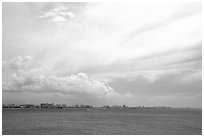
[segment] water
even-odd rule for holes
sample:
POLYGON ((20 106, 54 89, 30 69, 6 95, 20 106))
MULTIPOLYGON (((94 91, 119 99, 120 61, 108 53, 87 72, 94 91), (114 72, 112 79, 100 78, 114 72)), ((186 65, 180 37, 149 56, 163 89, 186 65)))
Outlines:
POLYGON ((166 109, 160 109, 156 110, 150 109, 131 110, 123 109, 118 110, 102 109, 78 110, 58 109, 2 109, 2 135, 8 134, 17 135, 27 134, 32 135, 32 134, 39 135, 43 134, 52 135, 59 135, 63 134, 70 135, 74 134, 77 135, 83 134, 84 135, 88 134, 101 135, 121 135, 119 134, 128 135, 132 134, 135 135, 151 135, 164 134, 166 135, 171 134, 175 135, 180 134, 195 134, 202 135, 202 110, 188 110, 166 109))

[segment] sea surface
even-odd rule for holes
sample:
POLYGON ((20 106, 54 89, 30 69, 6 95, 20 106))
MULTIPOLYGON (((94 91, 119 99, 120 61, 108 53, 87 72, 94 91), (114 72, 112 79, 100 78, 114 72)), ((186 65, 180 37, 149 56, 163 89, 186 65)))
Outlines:
POLYGON ((44 134, 49 135, 113 135, 174 135, 202 135, 202 110, 172 109, 138 109, 134 110, 130 109, 97 109, 92 109, 2 109, 2 135, 40 135, 44 134))

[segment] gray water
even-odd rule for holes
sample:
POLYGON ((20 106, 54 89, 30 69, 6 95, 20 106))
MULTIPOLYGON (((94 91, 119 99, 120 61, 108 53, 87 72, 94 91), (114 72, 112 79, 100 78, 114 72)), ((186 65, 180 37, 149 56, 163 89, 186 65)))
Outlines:
POLYGON ((51 135, 57 135, 64 134, 69 135, 73 134, 78 135, 82 134, 84 135, 88 134, 101 135, 111 135, 113 134, 118 135, 122 134, 131 135, 129 134, 138 135, 153 135, 162 134, 166 135, 171 134, 175 135, 180 134, 202 134, 202 110, 178 110, 174 109, 160 110, 124 110, 96 109, 85 110, 51 109, 2 109, 2 135, 10 134, 15 135, 20 135, 24 134, 31 135, 33 134, 38 135, 44 134, 51 135))

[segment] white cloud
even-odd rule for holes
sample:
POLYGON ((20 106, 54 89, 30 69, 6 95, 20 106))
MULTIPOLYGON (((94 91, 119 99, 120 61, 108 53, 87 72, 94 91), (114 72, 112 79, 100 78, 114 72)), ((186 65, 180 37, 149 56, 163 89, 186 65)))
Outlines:
MULTIPOLYGON (((47 53, 46 52, 47 60, 45 61, 60 67, 58 69, 60 73, 67 72, 68 68, 71 74, 89 68, 94 68, 98 69, 105 66, 111 68, 113 64, 121 64, 115 69, 125 68, 127 73, 131 69, 138 69, 147 67, 151 68, 158 64, 163 64, 165 65, 176 60, 181 60, 187 58, 192 58, 196 53, 190 51, 191 54, 179 52, 179 54, 169 54, 165 57, 146 60, 145 62, 140 61, 141 58, 156 54, 165 53, 174 50, 184 50, 187 48, 197 46, 197 43, 201 43, 201 17, 201 9, 200 4, 183 3, 179 4, 171 3, 170 4, 164 3, 156 3, 152 4, 138 3, 90 3, 85 9, 77 22, 69 23, 65 24, 61 30, 57 30, 54 34, 53 39, 49 39, 47 53), (120 62, 130 62, 127 66, 120 62), (131 60, 139 60, 136 62, 131 62, 131 60)), ((59 20, 64 20, 63 18, 59 18, 59 20)))
POLYGON ((28 56, 26 57, 20 57, 20 56, 16 58, 7 62, 4 61, 3 66, 3 68, 7 67, 6 71, 4 68, 3 84, 3 90, 6 91, 11 91, 16 92, 20 91, 29 92, 50 92, 66 94, 84 94, 98 97, 102 97, 121 96, 116 92, 114 90, 114 89, 102 82, 95 80, 91 79, 84 73, 78 73, 77 75, 65 76, 57 76, 53 74, 51 69, 49 71, 46 67, 40 66, 36 62, 34 59, 28 56))
MULTIPOLYGON (((200 2, 180 2, 173 3, 169 2, 160 2, 142 3, 138 2, 130 3, 88 3, 83 6, 81 6, 76 3, 69 5, 70 9, 63 6, 58 8, 55 3, 52 6, 56 8, 45 11, 39 16, 40 19, 58 23, 49 23, 46 21, 33 20, 33 16, 29 13, 36 13, 31 8, 27 8, 25 19, 19 19, 13 22, 13 19, 20 17, 25 14, 20 13, 10 16, 12 12, 7 13, 4 19, 11 18, 5 21, 5 28, 3 34, 5 39, 3 45, 4 57, 9 58, 18 55, 30 54, 48 65, 47 67, 39 62, 32 63, 32 59, 19 57, 16 62, 8 66, 8 62, 3 61, 3 80, 4 89, 11 89, 15 91, 20 88, 25 91, 45 91, 53 92, 54 89, 63 94, 96 94, 100 96, 106 95, 108 91, 112 90, 104 86, 104 82, 99 81, 111 82, 116 81, 121 78, 124 79, 130 83, 136 79, 145 80, 149 85, 153 85, 164 78, 178 75, 178 77, 174 77, 175 82, 174 86, 185 85, 187 81, 192 87, 195 81, 200 81, 202 60, 201 29, 202 6, 200 2), (77 86, 72 87, 72 81, 75 83, 82 83, 77 86), (78 74, 80 72, 86 72, 88 76, 82 73, 78 74), (67 76, 67 74, 77 74, 72 76, 67 76), (66 21, 72 18, 75 19, 71 21, 66 21), (84 84, 85 81, 91 84, 84 84), (51 65, 53 66, 53 70, 49 66, 51 65), (67 82, 71 86, 66 86, 67 82), (91 92, 96 88, 95 92, 91 92), (19 60, 25 60, 24 62, 19 60), (34 83, 33 85, 28 83, 34 83)), ((133 91, 144 92, 135 86, 133 91)), ((45 4, 40 9, 46 9, 49 5, 45 4)), ((124 91, 129 92, 131 88, 127 87, 124 91)), ((120 86, 114 87, 115 88, 126 85, 122 82, 120 86)), ((8 7, 7 11, 13 8, 8 7)), ((162 86, 162 83, 158 85, 162 86)), ((122 94, 122 91, 118 92, 122 94)))
POLYGON ((52 18, 51 21, 56 22, 61 22, 66 21, 66 18, 65 18, 61 16, 56 16, 52 18))
MULTIPOLYGON (((142 3, 89 3, 83 10, 81 14, 78 11, 79 16, 78 21, 64 24, 62 29, 54 31, 53 38, 47 37, 49 40, 45 47, 46 51, 45 55, 44 62, 54 65, 57 71, 62 75, 66 73, 75 74, 79 72, 87 72, 93 76, 95 70, 99 70, 95 74, 95 79, 98 79, 100 74, 101 80, 110 81, 112 75, 114 78, 124 77, 130 80, 141 76, 149 80, 149 82, 153 82, 157 80, 163 75, 170 73, 178 73, 187 69, 190 70, 194 70, 194 64, 184 65, 182 61, 194 59, 201 55, 200 51, 201 47, 197 45, 201 42, 200 35, 201 37, 201 7, 200 3, 162 3, 142 3), (173 66, 167 69, 171 64, 179 62, 180 60, 181 64, 178 66, 173 66), (194 47, 199 47, 195 50, 193 50, 194 47)), ((66 16, 72 16, 68 8, 62 6, 53 9, 48 12, 43 14, 42 18, 51 18, 52 21, 67 21, 66 16)))
POLYGON ((51 10, 40 15, 39 18, 49 19, 50 21, 57 22, 63 22, 70 18, 74 18, 75 17, 73 13, 69 11, 70 10, 66 7, 62 6, 58 7, 55 7, 57 8, 51 9, 51 10))

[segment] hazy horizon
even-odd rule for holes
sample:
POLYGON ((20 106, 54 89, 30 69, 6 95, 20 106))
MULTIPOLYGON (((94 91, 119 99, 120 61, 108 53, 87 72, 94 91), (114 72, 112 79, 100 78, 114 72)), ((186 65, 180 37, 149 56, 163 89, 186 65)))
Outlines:
POLYGON ((168 0, 164 2, 153 1, 145 2, 141 0, 133 3, 123 2, 112 3, 108 2, 103 3, 97 2, 87 2, 41 3, 13 3, 11 2, 2 4, 2 103, 26 104, 24 103, 37 104, 45 102, 51 103, 70 104, 84 104, 97 106, 108 105, 151 106, 188 107, 198 108, 202 108, 202 42, 201 38, 202 16, 202 7, 201 0, 172 2, 168 0))

